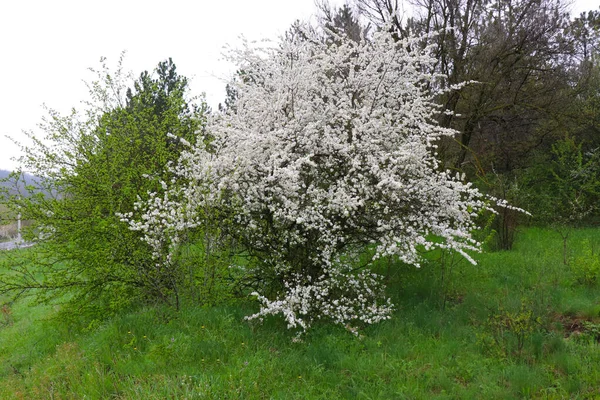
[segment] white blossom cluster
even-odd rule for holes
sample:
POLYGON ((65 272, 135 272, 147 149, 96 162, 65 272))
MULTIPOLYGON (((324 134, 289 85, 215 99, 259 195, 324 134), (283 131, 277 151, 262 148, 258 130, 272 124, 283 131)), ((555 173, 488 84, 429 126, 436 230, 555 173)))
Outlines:
POLYGON ((299 328, 304 332, 315 318, 327 318, 337 324, 343 325, 356 335, 358 331, 352 323, 360 322, 368 324, 373 324, 389 318, 393 307, 389 299, 380 301, 383 296, 383 285, 378 275, 364 271, 354 274, 350 273, 346 267, 328 270, 314 282, 308 277, 295 274, 290 281, 285 283, 285 294, 277 299, 272 301, 256 292, 252 293, 260 302, 263 308, 257 313, 247 317, 248 320, 257 319, 261 320, 267 315, 282 314, 290 329, 299 328))
POLYGON ((248 45, 230 55, 241 71, 233 83, 237 98, 230 110, 213 116, 207 128, 211 141, 189 149, 173 169, 178 181, 161 195, 154 195, 149 202, 137 204, 145 213, 137 220, 132 215, 123 216, 132 228, 143 232, 160 262, 170 262, 165 252, 179 243, 181 231, 204 224, 208 209, 220 207, 231 211, 241 243, 250 251, 262 257, 265 266, 259 271, 280 280, 284 289, 274 301, 254 292, 263 308, 249 319, 261 318, 269 314, 282 314, 291 328, 307 329, 312 321, 322 317, 347 326, 359 321, 372 324, 388 317, 393 307, 382 295, 381 281, 369 271, 354 272, 343 262, 352 253, 371 245, 375 250, 373 259, 390 256, 419 267, 419 249, 445 248, 459 253, 474 263, 467 251, 479 251, 480 244, 472 237, 475 216, 487 205, 480 193, 459 176, 440 170, 436 155, 436 140, 456 133, 434 123, 439 108, 435 103, 435 77, 427 73, 434 62, 430 49, 420 49, 417 39, 397 41, 385 30, 375 33, 370 40, 358 43, 342 36, 327 40, 307 29, 303 34, 285 38, 276 47, 258 48, 248 45))
MULTIPOLYGON (((134 212, 119 215, 122 221, 128 223, 131 230, 143 232, 142 240, 146 242, 152 250, 152 256, 156 262, 157 269, 176 268, 172 264, 175 251, 185 238, 186 233, 202 224, 206 216, 202 208, 214 203, 214 199, 210 196, 209 177, 204 174, 201 179, 196 179, 204 172, 196 170, 194 166, 206 166, 206 161, 198 163, 200 157, 211 157, 200 142, 195 148, 183 153, 176 167, 171 165, 165 166, 174 173, 174 177, 169 184, 161 182, 162 191, 148 193, 148 199, 144 201, 138 196, 138 201, 134 206, 134 212), (189 163, 190 158, 194 163, 189 163)), ((190 143, 178 138, 186 147, 191 147, 190 143)))

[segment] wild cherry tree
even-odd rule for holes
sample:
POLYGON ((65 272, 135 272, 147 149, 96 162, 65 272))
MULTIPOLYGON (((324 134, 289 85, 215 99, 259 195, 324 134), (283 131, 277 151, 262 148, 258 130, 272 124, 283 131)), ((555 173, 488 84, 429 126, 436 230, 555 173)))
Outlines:
POLYGON ((439 168, 435 141, 456 132, 439 126, 434 119, 440 111, 429 88, 436 77, 427 73, 434 62, 430 49, 420 49, 416 39, 396 40, 387 29, 374 33, 369 40, 355 41, 334 31, 322 36, 317 30, 297 27, 296 34, 286 36, 276 46, 260 48, 248 43, 230 55, 241 71, 231 84, 235 89, 234 106, 213 117, 208 126, 211 142, 201 141, 184 154, 174 172, 186 184, 139 206, 146 212, 136 220, 129 214, 131 228, 145 232, 148 243, 162 239, 167 231, 176 246, 184 230, 203 225, 207 210, 216 209, 230 216, 229 231, 252 261, 246 268, 256 281, 254 294, 261 303, 260 311, 248 319, 260 319, 269 314, 282 314, 290 328, 307 329, 314 319, 329 319, 352 330, 360 323, 373 323, 389 318, 393 306, 384 295, 382 280, 367 267, 377 259, 389 256, 419 267, 419 249, 445 248, 474 261, 466 252, 479 250, 480 245, 470 234, 476 228, 473 218, 487 205, 478 191, 460 177, 439 168))

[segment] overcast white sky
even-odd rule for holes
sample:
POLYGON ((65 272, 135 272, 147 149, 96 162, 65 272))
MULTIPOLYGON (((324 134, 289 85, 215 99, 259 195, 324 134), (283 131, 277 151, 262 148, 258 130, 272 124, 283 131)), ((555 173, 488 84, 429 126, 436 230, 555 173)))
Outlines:
MULTIPOLYGON (((5 135, 20 139, 22 130, 34 130, 44 114, 42 104, 66 112, 88 96, 84 81, 94 77, 86 70, 90 67, 98 67, 101 55, 107 57, 109 65, 115 65, 121 51, 126 50, 125 67, 137 76, 144 70, 151 70, 162 60, 172 57, 180 73, 192 79, 192 91, 195 95, 205 91, 209 104, 214 107, 224 99, 224 80, 232 73, 233 67, 220 60, 223 46, 227 44, 235 45, 242 32, 248 39, 274 38, 285 31, 295 19, 309 19, 315 12, 314 0, 122 0, 0 0, 0 75, 3 81, 0 99, 0 169, 10 169, 16 166, 10 159, 17 154, 17 149, 5 135)), ((599 8, 600 0, 575 0, 574 13, 599 8)), ((342 5, 343 0, 333 0, 332 4, 342 5)))

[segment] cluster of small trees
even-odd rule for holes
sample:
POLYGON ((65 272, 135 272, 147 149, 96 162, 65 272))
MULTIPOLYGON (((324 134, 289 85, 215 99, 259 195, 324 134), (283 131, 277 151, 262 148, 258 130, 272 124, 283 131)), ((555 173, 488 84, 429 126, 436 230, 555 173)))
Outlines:
MULTIPOLYGON (((514 209, 483 194, 466 180, 492 181, 485 174, 531 176, 532 166, 526 163, 533 152, 550 148, 557 159, 546 168, 547 183, 561 196, 571 196, 570 182, 577 181, 586 201, 581 209, 591 215, 597 190, 597 155, 571 139, 568 134, 598 129, 598 125, 583 123, 569 115, 570 108, 586 104, 593 119, 598 95, 590 87, 599 73, 596 58, 598 13, 590 13, 570 23, 559 2, 548 0, 491 1, 427 0, 416 4, 417 16, 403 23, 397 0, 357 0, 358 17, 348 5, 334 11, 323 5, 319 26, 295 24, 277 44, 265 48, 249 43, 229 55, 240 71, 228 86, 228 98, 217 114, 187 96, 187 80, 178 74, 171 60, 160 63, 153 75, 146 72, 135 80, 118 70, 113 74, 104 66, 91 88, 92 99, 84 113, 63 117, 51 111, 43 127, 49 136, 28 148, 22 165, 42 178, 28 196, 13 196, 12 205, 37 224, 28 231, 41 243, 28 262, 11 265, 12 272, 0 279, 0 292, 73 293, 76 305, 110 311, 134 300, 161 301, 178 306, 182 298, 203 303, 231 293, 255 295, 262 308, 249 319, 280 313, 292 328, 307 329, 315 319, 326 319, 354 330, 357 325, 389 318, 392 308, 382 280, 369 267, 383 257, 419 267, 421 251, 440 248, 461 254, 467 259, 482 246, 473 238, 478 215, 498 204, 506 213, 514 209), (560 130, 568 141, 555 142, 560 130)), ((496 195, 498 187, 485 188, 496 195)))
MULTIPOLYGON (((101 70, 94 71, 98 78, 89 85, 91 97, 82 111, 73 110, 69 116, 62 116, 51 109, 40 127, 47 133, 46 138, 38 138, 32 133, 28 134, 33 144, 25 149, 21 162, 22 168, 33 173, 38 178, 10 194, 10 207, 35 223, 24 232, 24 239, 37 242, 36 251, 17 261, 8 259, 7 266, 14 272, 2 277, 2 290, 19 294, 29 292, 44 297, 64 294, 65 290, 72 293, 74 303, 85 308, 116 309, 139 297, 171 301, 171 291, 179 278, 157 270, 146 245, 118 219, 117 213, 132 211, 134 202, 161 188, 159 181, 168 179, 168 172, 164 168, 167 163, 176 161, 181 150, 180 141, 171 139, 167 134, 172 132, 191 141, 195 140, 204 123, 206 110, 193 104, 187 96, 187 80, 178 74, 172 60, 160 63, 153 75, 145 72, 136 80, 122 71, 121 62, 113 73, 103 61, 101 70)), ((13 178, 19 180, 22 175, 16 172, 13 178)))

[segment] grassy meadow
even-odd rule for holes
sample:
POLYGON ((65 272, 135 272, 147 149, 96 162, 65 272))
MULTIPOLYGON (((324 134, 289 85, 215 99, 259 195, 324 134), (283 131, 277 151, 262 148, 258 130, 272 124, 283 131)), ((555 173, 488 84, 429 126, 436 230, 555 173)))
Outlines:
POLYGON ((383 263, 381 267, 396 307, 393 319, 361 330, 358 338, 340 327, 320 324, 297 343, 281 319, 272 318, 261 324, 245 322, 244 316, 256 311, 257 305, 247 300, 211 307, 186 306, 178 312, 161 306, 128 310, 106 321, 72 321, 68 323, 59 318, 61 304, 36 304, 27 299, 3 305, 0 317, 0 398, 5 399, 318 399, 423 399, 600 398, 600 299, 597 279, 600 275, 600 229, 581 229, 572 231, 567 247, 569 266, 564 266, 561 235, 549 229, 527 228, 520 231, 513 250, 478 254, 479 265, 473 266, 457 258, 428 254, 432 261, 418 268, 383 263))

